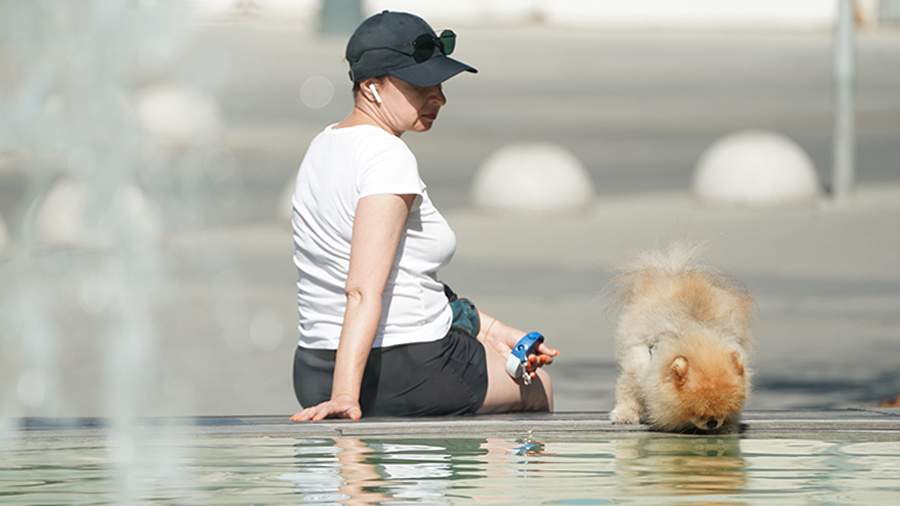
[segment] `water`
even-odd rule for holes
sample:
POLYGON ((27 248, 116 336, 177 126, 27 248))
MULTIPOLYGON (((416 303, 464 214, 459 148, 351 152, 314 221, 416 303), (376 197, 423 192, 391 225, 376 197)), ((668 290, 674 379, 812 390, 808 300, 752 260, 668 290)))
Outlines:
MULTIPOLYGON (((130 497, 133 501, 190 504, 348 504, 403 503, 452 504, 456 503, 593 505, 599 504, 900 504, 900 434, 887 432, 796 433, 788 437, 708 436, 679 436, 645 433, 553 433, 542 437, 528 434, 475 437, 312 437, 279 430, 269 433, 183 427, 179 438, 162 437, 155 427, 144 427, 142 451, 149 453, 135 459, 130 497), (178 472, 156 464, 165 453, 178 472)), ((4 504, 95 504, 120 502, 110 457, 115 451, 101 428, 25 431, 4 450, 0 465, 0 498, 4 504)))

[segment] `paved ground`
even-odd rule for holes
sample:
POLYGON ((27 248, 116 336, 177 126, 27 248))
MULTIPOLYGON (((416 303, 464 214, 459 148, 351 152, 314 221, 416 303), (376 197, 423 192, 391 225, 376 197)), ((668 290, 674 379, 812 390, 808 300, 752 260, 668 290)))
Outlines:
MULTIPOLYGON (((597 411, 612 408, 614 310, 604 288, 617 268, 640 251, 680 239, 707 241, 709 262, 746 284, 757 300, 754 409, 871 405, 900 391, 900 231, 900 73, 900 36, 890 31, 861 35, 858 48, 859 191, 846 204, 758 210, 712 208, 695 203, 686 193, 691 170, 703 149, 725 132, 748 127, 774 128, 791 136, 810 153, 824 181, 830 166, 831 105, 830 44, 828 33, 569 32, 513 29, 461 31, 459 56, 481 69, 479 76, 461 76, 447 85, 450 102, 433 133, 409 138, 432 196, 458 234, 461 247, 442 278, 490 312, 519 326, 543 330, 565 354, 553 368, 559 410, 597 411), (507 216, 484 213, 470 206, 467 192, 480 161, 507 142, 551 140, 573 151, 590 171, 600 197, 593 206, 576 216, 507 216)), ((165 77, 207 88, 220 100, 225 126, 220 146, 205 161, 173 163, 168 179, 149 179, 148 194, 162 206, 167 232, 158 247, 142 250, 29 249, 13 226, 13 244, 0 258, 0 412, 13 415, 206 414, 269 414, 294 410, 290 374, 295 322, 288 227, 275 210, 309 139, 325 124, 341 117, 347 106, 340 40, 323 40, 289 25, 223 23, 202 28, 189 39, 182 58, 165 77), (306 108, 298 98, 300 84, 315 74, 330 78, 339 89, 333 102, 321 109, 306 108)), ((21 197, 47 181, 15 167, 0 171, 0 212, 8 224, 20 223, 29 204, 21 197)))
MULTIPOLYGON (((330 420, 314 423, 291 423, 281 416, 239 416, 174 419, 155 419, 144 421, 149 426, 181 427, 188 425, 195 434, 242 435, 280 435, 287 434, 311 437, 362 436, 400 436, 412 433, 419 437, 455 436, 476 434, 480 436, 533 434, 537 437, 564 434, 570 437, 577 437, 584 434, 617 434, 621 436, 646 432, 648 427, 641 425, 618 425, 610 423, 606 412, 567 412, 548 414, 521 414, 399 419, 395 418, 373 418, 355 422, 343 420, 330 420)), ((745 413, 739 432, 744 437, 780 437, 817 436, 823 439, 848 431, 857 436, 868 434, 892 439, 900 436, 900 409, 862 409, 783 411, 751 411, 745 413)), ((109 420, 93 418, 27 418, 18 420, 19 435, 35 437, 68 437, 95 434, 108 428, 109 420)))

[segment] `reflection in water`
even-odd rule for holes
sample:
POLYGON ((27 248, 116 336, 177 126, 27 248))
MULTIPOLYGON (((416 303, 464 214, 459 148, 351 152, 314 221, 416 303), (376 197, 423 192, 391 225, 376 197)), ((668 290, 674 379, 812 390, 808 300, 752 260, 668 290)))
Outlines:
POLYGON ((420 502, 442 502, 452 495, 448 492, 454 481, 479 478, 471 471, 480 467, 477 458, 487 452, 482 449, 483 439, 426 439, 392 438, 362 439, 350 437, 298 442, 295 446, 297 472, 280 475, 282 479, 294 482, 297 492, 301 494, 304 502, 315 503, 336 501, 347 504, 378 504, 390 498, 420 502))
POLYGON ((520 444, 515 450, 515 454, 521 456, 538 456, 542 454, 545 448, 543 443, 535 439, 532 432, 530 432, 524 437, 516 442, 520 444))
POLYGON ((296 492, 302 495, 306 502, 335 502, 347 500, 349 498, 341 494, 340 489, 343 484, 340 467, 337 457, 339 451, 333 439, 305 439, 293 443, 294 452, 291 467, 295 468, 293 472, 279 474, 278 478, 294 484, 296 492))
MULTIPOLYGON (((716 496, 725 497, 742 492, 747 482, 746 463, 741 454, 739 437, 696 437, 647 435, 642 437, 616 440, 615 446, 617 488, 626 496, 649 496, 684 495, 716 496)), ((693 502, 693 504, 721 504, 718 498, 693 502)))
MULTIPOLYGON (((493 437, 481 438, 431 439, 338 438, 331 443, 335 453, 326 469, 333 474, 330 480, 316 479, 316 484, 332 483, 332 489, 315 494, 311 488, 298 486, 305 502, 341 501, 350 504, 372 504, 387 501, 412 501, 439 504, 474 501, 485 504, 533 503, 564 504, 634 503, 639 504, 702 504, 791 503, 801 500, 830 500, 837 483, 844 489, 844 502, 881 503, 888 497, 900 498, 900 486, 887 479, 893 475, 881 463, 896 469, 900 463, 900 443, 892 442, 840 444, 813 440, 780 440, 742 439, 737 436, 698 437, 643 434, 611 439, 590 436, 541 438, 528 434, 518 438, 493 437)), ((308 474, 313 470, 307 454, 297 453, 297 465, 308 474)))
POLYGON ((382 502, 387 498, 377 488, 381 483, 381 478, 375 467, 367 462, 367 457, 374 451, 360 440, 352 437, 335 439, 335 445, 339 450, 337 454, 338 468, 341 477, 339 491, 341 496, 346 497, 345 504, 360 505, 377 504, 382 502))
MULTIPOLYGON (((783 504, 811 503, 900 504, 900 485, 896 471, 900 466, 900 433, 829 434, 827 439, 759 439, 734 436, 676 436, 648 433, 616 435, 569 433, 453 438, 352 437, 314 438, 287 435, 221 434, 200 432, 173 439, 147 439, 146 446, 157 452, 175 455, 189 487, 160 473, 141 487, 136 501, 188 504, 234 503, 297 504, 463 503, 494 504, 783 504)), ((115 502, 117 481, 110 460, 110 441, 99 429, 85 433, 26 431, 4 450, 0 465, 0 487, 4 504, 91 504, 115 502)), ((151 454, 135 457, 156 462, 151 454)))
MULTIPOLYGON (((747 480, 739 438, 666 437, 650 436, 609 441, 555 442, 548 444, 530 433, 520 438, 450 439, 362 439, 346 437, 335 439, 330 447, 337 450, 325 464, 311 466, 309 445, 297 445, 307 451, 297 452, 298 466, 306 470, 306 478, 296 482, 305 502, 340 501, 349 504, 375 504, 391 499, 445 503, 465 499, 486 503, 528 502, 546 496, 561 503, 612 500, 615 496, 652 498, 676 495, 696 495, 708 498, 723 497, 742 492, 747 480), (533 488, 538 485, 549 488, 539 492, 533 488), (332 485, 327 491, 320 488, 325 483, 332 485)), ((717 504, 716 500, 702 500, 699 504, 717 504)))

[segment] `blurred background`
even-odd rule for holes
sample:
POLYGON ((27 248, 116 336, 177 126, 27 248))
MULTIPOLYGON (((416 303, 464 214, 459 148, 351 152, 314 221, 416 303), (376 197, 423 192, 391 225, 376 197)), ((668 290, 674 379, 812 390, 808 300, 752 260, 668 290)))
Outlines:
POLYGON ((347 1, 343 0, 44 1, 0 0, 0 416, 275 415, 296 410, 290 373, 298 334, 288 201, 299 163, 311 138, 352 109, 344 50, 348 34, 364 17, 384 9, 412 11, 437 29, 451 28, 458 34, 455 56, 480 70, 446 82, 447 105, 430 133, 405 135, 433 200, 457 233, 460 247, 442 279, 488 312, 520 328, 541 330, 563 353, 552 367, 558 411, 603 411, 613 407, 615 307, 608 286, 617 269, 639 253, 678 241, 703 242, 705 261, 745 284, 756 300, 753 410, 889 404, 900 387, 900 0, 760 0, 753 2, 634 0, 347 1))

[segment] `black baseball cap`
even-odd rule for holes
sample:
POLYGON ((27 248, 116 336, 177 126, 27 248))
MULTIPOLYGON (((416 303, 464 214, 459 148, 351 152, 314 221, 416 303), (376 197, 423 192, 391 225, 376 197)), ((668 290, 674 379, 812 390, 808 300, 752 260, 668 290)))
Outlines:
POLYGON ((455 34, 447 29, 439 37, 422 18, 409 13, 385 11, 365 19, 349 38, 345 55, 350 65, 349 78, 356 83, 368 78, 391 75, 418 87, 434 86, 463 71, 478 73, 475 68, 447 56, 452 51, 455 44, 455 34))

